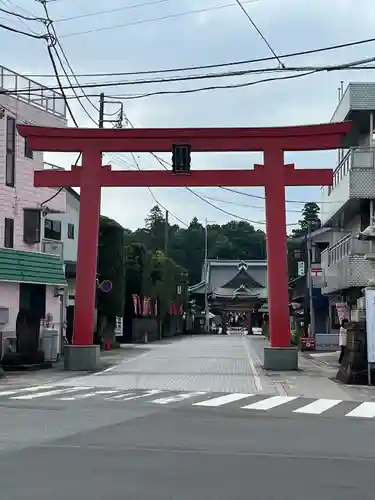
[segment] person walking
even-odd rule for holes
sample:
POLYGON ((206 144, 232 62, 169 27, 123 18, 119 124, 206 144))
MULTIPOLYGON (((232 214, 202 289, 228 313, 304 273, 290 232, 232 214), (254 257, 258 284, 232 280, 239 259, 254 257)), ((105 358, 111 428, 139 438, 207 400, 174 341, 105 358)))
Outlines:
POLYGON ((341 322, 341 326, 339 332, 339 343, 340 349, 339 364, 341 364, 344 357, 345 352, 347 344, 347 332, 346 325, 348 324, 348 320, 344 318, 341 322))

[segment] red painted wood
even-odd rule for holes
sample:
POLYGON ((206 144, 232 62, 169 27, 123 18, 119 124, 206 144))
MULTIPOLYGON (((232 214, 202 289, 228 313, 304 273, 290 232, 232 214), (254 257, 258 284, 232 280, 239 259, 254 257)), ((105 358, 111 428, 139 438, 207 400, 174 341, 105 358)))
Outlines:
MULTIPOLYGON (((102 187, 116 187, 120 186, 137 187, 182 187, 186 186, 195 187, 230 186, 242 187, 249 186, 264 186, 267 176, 262 169, 249 170, 193 170, 190 175, 176 175, 169 171, 156 170, 138 171, 112 171, 107 168, 102 168, 99 174, 102 187)), ((333 169, 288 169, 285 173, 285 186, 313 186, 332 185, 333 169)), ((80 169, 75 169, 71 171, 46 170, 35 172, 35 186, 42 187, 58 187, 65 186, 80 187, 80 169)))
POLYGON ((270 320, 271 347, 290 347, 290 330, 288 284, 287 242, 286 233, 285 194, 285 175, 287 169, 283 168, 284 163, 283 152, 277 149, 264 151, 264 168, 268 175, 265 185, 266 231, 268 288, 268 308, 270 320))
POLYGON ((81 171, 80 188, 80 205, 78 239, 78 252, 76 270, 75 307, 73 329, 73 345, 91 345, 93 341, 96 288, 96 281, 98 246, 101 188, 99 175, 101 167, 102 156, 100 151, 91 148, 82 152, 82 167, 81 171))
POLYGON ((290 151, 299 150, 334 149, 341 145, 342 139, 351 129, 351 123, 347 122, 329 124, 292 127, 260 128, 222 128, 212 129, 208 128, 176 129, 89 129, 37 127, 30 125, 18 125, 18 130, 21 135, 28 138, 30 149, 37 151, 56 151, 73 152, 82 151, 88 143, 95 144, 99 141, 102 152, 167 152, 172 151, 172 145, 180 142, 189 143, 193 152, 216 151, 262 151, 272 144, 284 150, 290 151))

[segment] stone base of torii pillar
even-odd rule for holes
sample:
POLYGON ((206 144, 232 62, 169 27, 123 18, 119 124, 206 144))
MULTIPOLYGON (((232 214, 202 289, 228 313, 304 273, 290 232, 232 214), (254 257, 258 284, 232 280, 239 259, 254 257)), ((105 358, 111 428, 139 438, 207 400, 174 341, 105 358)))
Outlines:
POLYGON ((265 370, 284 371, 293 371, 298 370, 298 349, 293 346, 288 347, 266 347, 264 350, 264 364, 263 366, 265 370))
POLYGON ((64 369, 71 371, 97 371, 100 367, 100 346, 96 345, 86 345, 82 346, 78 345, 68 345, 64 347, 64 369))

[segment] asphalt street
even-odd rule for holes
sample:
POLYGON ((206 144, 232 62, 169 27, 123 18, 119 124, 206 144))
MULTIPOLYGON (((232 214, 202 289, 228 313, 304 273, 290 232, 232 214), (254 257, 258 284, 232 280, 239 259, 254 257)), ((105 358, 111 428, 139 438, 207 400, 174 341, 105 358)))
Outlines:
POLYGON ((276 378, 261 372, 257 347, 244 338, 232 336, 220 339, 213 337, 184 339, 147 348, 131 358, 100 374, 80 376, 22 388, 12 386, 0 388, 0 474, 1 498, 12 500, 65 500, 72 497, 81 500, 111 500, 118 499, 167 500, 171 499, 230 500, 253 498, 257 500, 368 499, 374 498, 372 472, 375 465, 375 448, 371 437, 375 423, 375 402, 346 397, 346 392, 339 387, 335 393, 333 382, 323 385, 321 396, 289 395, 281 391, 276 378), (333 399, 325 398, 327 392, 333 399))
POLYGON ((127 407, 100 407, 81 403, 77 408, 61 401, 57 409, 46 408, 41 402, 33 406, 1 407, 0 473, 2 498, 12 500, 65 500, 70 497, 85 500, 114 500, 119 498, 152 500, 181 499, 221 500, 254 498, 258 500, 343 499, 359 498, 363 500, 373 498, 373 471, 375 464, 375 451, 371 437, 374 426, 373 420, 358 420, 277 415, 270 413, 217 412, 210 408, 200 408, 198 412, 190 407, 152 407, 139 402, 127 407))

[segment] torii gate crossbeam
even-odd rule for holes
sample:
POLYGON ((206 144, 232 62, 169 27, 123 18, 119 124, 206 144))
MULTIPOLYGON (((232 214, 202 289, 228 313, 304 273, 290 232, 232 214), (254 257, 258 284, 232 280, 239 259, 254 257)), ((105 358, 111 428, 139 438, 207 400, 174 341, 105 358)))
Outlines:
POLYGON ((35 186, 52 187, 80 187, 80 207, 73 343, 67 350, 66 366, 71 369, 91 369, 98 362, 98 348, 92 345, 93 339, 96 281, 97 249, 99 225, 101 187, 112 186, 147 187, 264 186, 266 201, 266 225, 268 272, 268 295, 271 341, 271 348, 265 350, 265 367, 275 369, 296 369, 298 364, 296 351, 290 344, 285 198, 285 186, 332 185, 333 169, 295 169, 293 165, 284 165, 284 151, 337 149, 344 146, 343 141, 351 128, 350 122, 276 128, 160 129, 93 129, 51 128, 22 125, 17 126, 19 133, 28 139, 30 150, 39 151, 82 152, 82 166, 72 167, 71 171, 48 170, 35 172, 35 186), (188 175, 178 175, 168 171, 112 171, 110 166, 102 166, 102 152, 171 152, 174 144, 190 144, 192 152, 211 151, 264 151, 264 165, 255 165, 254 170, 197 170, 188 175))

